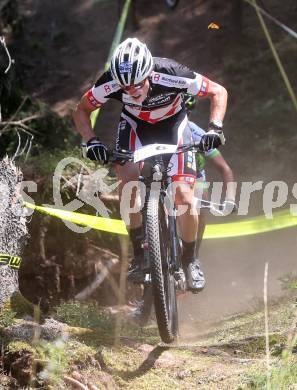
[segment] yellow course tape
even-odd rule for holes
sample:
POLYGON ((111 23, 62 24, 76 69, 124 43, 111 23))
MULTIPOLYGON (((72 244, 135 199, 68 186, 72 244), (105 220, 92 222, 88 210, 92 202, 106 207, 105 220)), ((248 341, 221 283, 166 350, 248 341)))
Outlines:
POLYGON ((220 238, 237 237, 251 235, 273 231, 282 229, 292 227, 297 225, 297 216, 292 215, 289 209, 284 210, 273 213, 273 219, 268 219, 264 216, 258 216, 253 218, 240 221, 221 224, 211 224, 206 226, 204 238, 209 239, 220 238))
MULTIPOLYGON (((267 219, 264 215, 241 221, 219 224, 213 224, 207 225, 205 230, 204 239, 212 239, 236 237, 251 235, 273 231, 295 226, 297 225, 297 215, 295 216, 290 213, 290 210, 287 209, 274 213, 273 219, 267 219)), ((97 230, 118 234, 127 235, 127 230, 124 222, 120 220, 98 217, 70 211, 57 209, 49 207, 38 206, 25 202, 25 206, 38 211, 76 224, 82 226, 87 226, 97 230)))
POLYGON ((26 202, 24 202, 24 205, 29 208, 34 209, 42 213, 55 217, 77 224, 77 225, 90 227, 94 229, 118 234, 127 235, 127 230, 125 224, 122 220, 118 220, 109 218, 98 217, 85 214, 58 209, 50 207, 37 206, 26 202))

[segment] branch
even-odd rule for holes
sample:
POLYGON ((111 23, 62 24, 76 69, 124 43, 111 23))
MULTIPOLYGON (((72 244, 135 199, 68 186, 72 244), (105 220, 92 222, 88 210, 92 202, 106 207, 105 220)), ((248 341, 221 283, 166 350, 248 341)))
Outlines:
POLYGON ((41 115, 37 114, 15 121, 11 120, 7 121, 4 121, 0 122, 0 126, 2 126, 3 124, 4 128, 0 131, 0 136, 9 131, 8 127, 11 126, 16 127, 20 127, 22 131, 26 132, 28 135, 33 136, 32 133, 39 134, 39 132, 35 130, 34 130, 25 124, 27 122, 29 122, 35 119, 41 118, 43 116, 41 115))
POLYGON ((0 131, 0 136, 1 136, 5 133, 9 132, 11 130, 7 128, 10 125, 14 127, 19 127, 19 130, 23 132, 32 137, 33 137, 32 130, 31 128, 25 125, 18 122, 9 122, 8 126, 4 126, 6 127, 4 129, 0 131))
POLYGON ((3 46, 5 50, 8 57, 9 63, 5 71, 4 70, 5 75, 9 70, 11 66, 14 62, 14 61, 11 57, 7 47, 6 45, 5 38, 6 37, 2 36, 0 38, 0 42, 3 46))
POLYGON ((25 123, 31 121, 35 119, 38 119, 43 117, 43 115, 37 114, 33 115, 32 115, 28 117, 24 118, 20 120, 19 121, 23 123, 25 123))
POLYGON ((87 387, 83 384, 77 380, 65 375, 64 378, 63 378, 65 382, 67 382, 71 385, 72 385, 77 388, 81 390, 88 390, 88 387, 87 387))
POLYGON ((38 119, 44 116, 42 115, 36 114, 31 116, 15 121, 11 120, 7 121, 2 121, 0 124, 1 125, 9 126, 10 125, 18 125, 22 126, 26 123, 31 121, 35 119, 38 119))
MULTIPOLYGON (((10 121, 14 120, 14 119, 21 109, 28 98, 28 96, 25 96, 23 99, 23 100, 20 105, 10 119, 10 121)), ((6 125, 2 131, 4 132, 6 128, 7 127, 10 125, 6 125)), ((1 123, 3 123, 2 121, 1 123)))
POLYGON ((92 247, 97 250, 102 254, 108 256, 110 258, 114 258, 119 259, 119 256, 116 254, 107 249, 101 248, 92 243, 90 244, 88 244, 92 247))
POLYGON ((91 295, 102 283, 108 275, 110 271, 114 266, 118 264, 119 260, 117 259, 110 259, 107 263, 107 265, 103 267, 102 271, 98 274, 90 285, 89 285, 79 293, 75 296, 75 299, 80 300, 78 301, 84 300, 91 296, 91 295))

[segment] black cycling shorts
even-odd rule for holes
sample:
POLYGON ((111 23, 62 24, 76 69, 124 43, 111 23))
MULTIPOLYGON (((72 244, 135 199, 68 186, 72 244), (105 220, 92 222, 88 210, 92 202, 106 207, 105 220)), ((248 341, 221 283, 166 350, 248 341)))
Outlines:
MULTIPOLYGON (((131 116, 124 110, 121 114, 120 121, 118 127, 118 134, 116 144, 116 150, 124 149, 133 151, 143 146, 155 143, 182 145, 180 144, 192 143, 192 133, 188 124, 188 119, 186 114, 183 110, 171 117, 153 124, 148 123, 131 116)), ((179 181, 191 184, 194 184, 196 179, 196 162, 194 152, 189 151, 184 153, 169 155, 167 160, 169 170, 168 175, 173 177, 173 181, 179 181)))

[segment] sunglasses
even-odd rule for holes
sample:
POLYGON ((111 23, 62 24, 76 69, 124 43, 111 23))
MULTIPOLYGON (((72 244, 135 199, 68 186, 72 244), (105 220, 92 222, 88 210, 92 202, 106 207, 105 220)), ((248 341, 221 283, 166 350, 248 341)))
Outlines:
POLYGON ((127 92, 131 91, 132 90, 137 90, 143 88, 145 84, 146 80, 145 78, 143 81, 137 84, 126 86, 121 85, 121 89, 127 92))

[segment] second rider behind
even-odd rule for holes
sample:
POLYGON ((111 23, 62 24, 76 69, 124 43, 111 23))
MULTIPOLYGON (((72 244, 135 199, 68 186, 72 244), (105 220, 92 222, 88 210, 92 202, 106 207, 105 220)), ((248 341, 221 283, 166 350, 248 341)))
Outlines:
MULTIPOLYGON (((108 70, 104 72, 92 88, 83 95, 73 115, 76 128, 87 143, 87 157, 93 160, 97 160, 103 164, 108 163, 108 149, 95 134, 91 125, 91 112, 101 107, 110 99, 116 99, 124 105, 120 118, 116 143, 116 149, 134 150, 144 145, 153 143, 178 144, 190 143, 192 139, 187 116, 183 101, 183 94, 186 93, 201 98, 209 98, 211 102, 208 130, 202 138, 201 143, 205 151, 217 147, 225 142, 222 130, 227 103, 227 92, 224 87, 191 70, 185 66, 171 59, 153 57, 145 44, 141 42, 136 38, 128 38, 115 49, 108 70)), ((195 157, 191 151, 184 154, 172 155, 169 162, 171 169, 169 173, 176 185, 175 202, 177 208, 187 206, 186 212, 178 216, 180 233, 183 244, 182 262, 186 277, 188 290, 195 293, 204 288, 205 284, 204 276, 195 257, 195 245, 197 233, 198 219, 197 211, 193 205, 194 186, 196 178, 196 170, 195 157)), ((141 281, 143 276, 139 266, 143 253, 142 245, 143 237, 141 213, 130 213, 129 233, 134 251, 134 258, 131 264, 128 275, 130 280, 141 281)), ((138 165, 128 161, 125 165, 116 165, 117 176, 121 180, 120 191, 120 198, 126 183, 138 180, 139 172, 138 165)), ((129 209, 133 208, 136 201, 136 187, 130 199, 129 209)))

